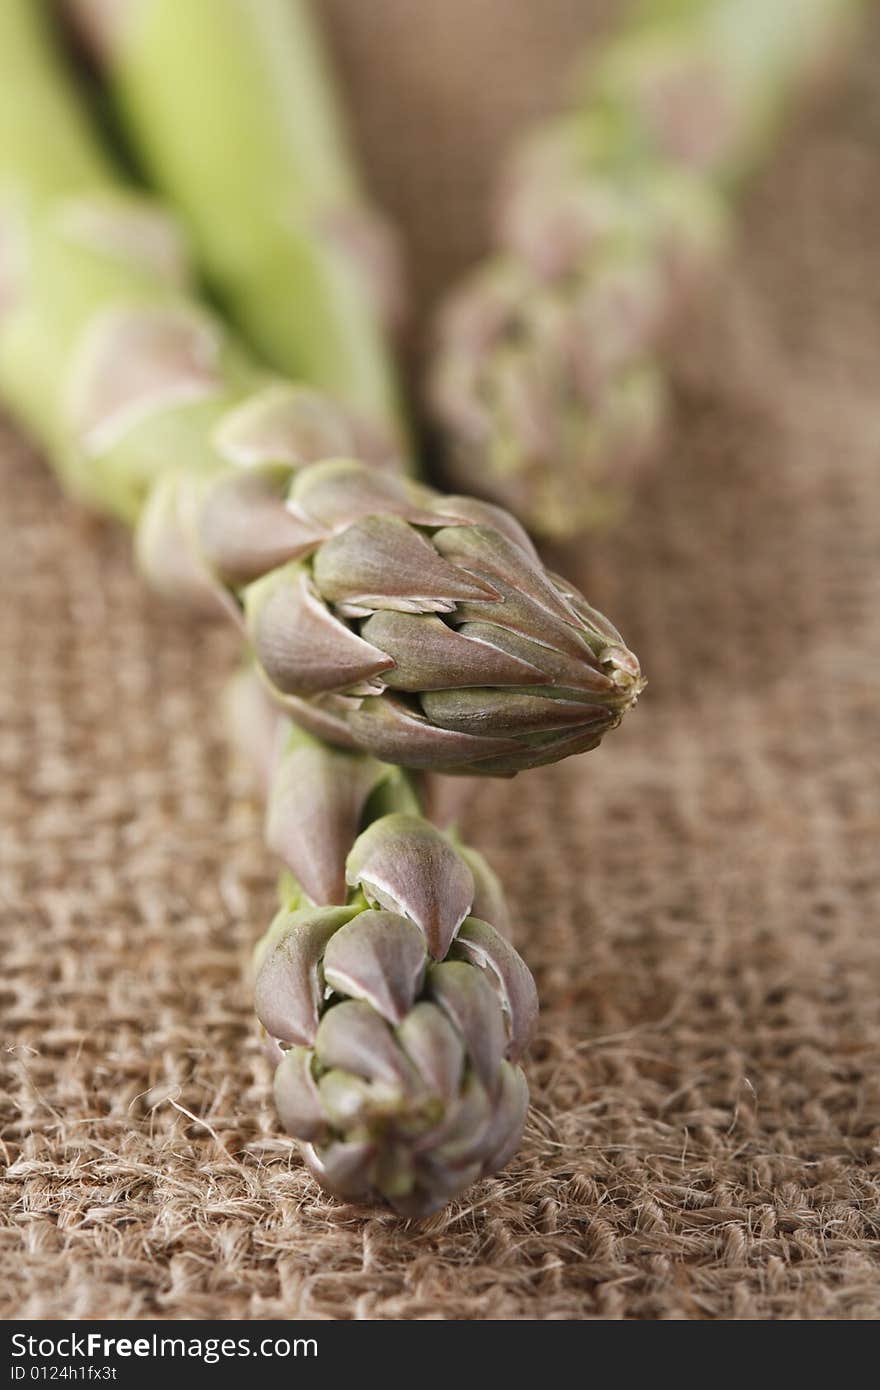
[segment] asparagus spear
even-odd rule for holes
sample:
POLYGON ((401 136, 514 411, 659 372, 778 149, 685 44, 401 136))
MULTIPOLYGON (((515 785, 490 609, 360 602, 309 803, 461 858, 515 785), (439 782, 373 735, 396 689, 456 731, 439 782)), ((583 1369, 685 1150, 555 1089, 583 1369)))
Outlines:
MULTIPOLYGON (((368 641, 352 625, 403 616, 450 628, 473 691, 493 686, 514 698, 503 716, 489 701, 489 718, 507 720, 512 747, 482 749, 485 770, 500 772, 565 751, 552 738, 578 702, 574 744, 597 737, 583 728, 587 708, 621 710, 639 690, 638 666, 607 624, 569 587, 545 574, 517 524, 499 510, 463 499, 446 499, 344 457, 352 446, 347 416, 315 393, 268 377, 189 294, 183 241, 165 212, 123 188, 94 144, 31 0, 5 0, 0 7, 0 393, 19 419, 42 441, 70 489, 139 526, 139 545, 151 574, 171 590, 214 588, 235 618, 254 629, 268 687, 300 662, 319 672, 368 641), (407 537, 379 575, 364 517, 407 537), (523 705, 523 681, 560 706, 552 728, 523 705), (431 556, 420 576, 404 563, 415 544, 431 556), (291 563, 308 602, 283 596, 291 563), (298 622, 316 622, 311 652, 303 650, 298 622), (540 647, 543 666, 531 662, 529 643, 540 647)), ((522 1127, 526 1088, 515 1064, 533 1025, 534 1001, 527 969, 480 916, 501 911, 477 857, 446 841, 422 818, 408 778, 349 745, 386 746, 387 734, 364 732, 355 716, 365 707, 385 711, 389 678, 405 682, 399 699, 413 728, 402 760, 419 763, 411 742, 450 734, 458 758, 469 735, 405 705, 422 688, 425 658, 398 635, 394 654, 385 640, 380 672, 345 669, 343 712, 308 702, 308 690, 281 700, 330 739, 289 732, 272 778, 268 836, 289 866, 280 918, 261 957, 259 1009, 282 1071, 278 1092, 283 1121, 296 1136, 315 1145, 310 1160, 328 1187, 351 1194, 386 1197, 404 1211, 423 1211, 507 1159, 522 1127)))
POLYGON ((0 329, 0 385, 10 405, 55 456, 71 488, 134 522, 142 515, 139 551, 149 575, 170 589, 181 587, 181 568, 220 590, 248 632, 262 676, 294 716, 314 733, 410 767, 506 774, 592 747, 635 701, 642 684, 637 663, 614 628, 565 583, 546 572, 518 523, 499 510, 466 498, 447 498, 352 458, 355 441, 338 411, 313 393, 269 379, 179 283, 181 258, 170 222, 103 176, 100 184, 72 180, 62 149, 56 157, 66 196, 53 200, 31 184, 29 146, 44 122, 42 109, 24 126, 29 93, 21 64, 4 87, 3 168, 10 243, 20 246, 21 271, 0 329))
POLYGON ((862 0, 642 0, 603 52, 586 66, 572 109, 533 134, 514 155, 501 180, 496 253, 453 292, 441 309, 428 385, 430 406, 447 443, 449 476, 512 508, 534 531, 560 538, 619 518, 637 476, 655 456, 664 431, 665 389, 659 354, 666 337, 707 276, 729 237, 732 201, 747 174, 766 158, 793 103, 845 47, 862 0))
POLYGON ((382 320, 396 317, 400 295, 395 246, 389 229, 367 202, 348 158, 346 136, 332 99, 326 61, 305 0, 106 0, 64 0, 109 76, 124 123, 152 181, 182 214, 200 261, 228 313, 272 367, 320 386, 351 411, 358 424, 358 443, 400 450, 399 398, 384 340, 382 320))
MULTIPOLYGON (((245 449, 252 472, 195 488, 190 476, 167 481, 146 524, 163 556, 168 528, 198 548, 216 576, 236 588, 263 675, 309 728, 413 767, 507 773, 593 747, 638 694, 640 674, 616 631, 546 575, 521 530, 471 501, 440 498, 413 484, 386 480, 380 522, 375 481, 353 465, 322 465, 292 478, 259 445, 289 408, 282 393, 271 391, 229 422, 220 442, 230 456, 245 449), (278 567, 279 543, 291 562, 278 567)), ((295 188, 301 212, 311 206, 313 184, 329 203, 349 181, 338 141, 287 130, 286 93, 297 90, 303 117, 330 131, 333 115, 324 84, 298 83, 301 66, 310 79, 320 77, 311 39, 297 41, 280 12, 306 20, 301 7, 272 0, 188 4, 184 21, 161 0, 128 0, 117 13, 117 30, 104 45, 138 145, 150 151, 156 177, 189 212, 209 269, 214 265, 212 246, 229 233, 220 184, 206 173, 214 160, 228 170, 227 149, 236 149, 260 187, 246 200, 249 240, 242 262, 259 261, 279 189, 295 188), (186 143, 169 136, 178 102, 192 104, 186 143), (283 139, 302 150, 284 182, 280 150, 283 139), (171 64, 159 61, 174 35, 171 64), (221 144, 214 126, 222 107, 221 144)), ((264 322, 260 299, 243 284, 235 298, 244 322, 264 322)), ((313 361, 308 376, 315 385, 332 386, 331 376, 313 361)), ((298 281, 283 299, 296 318, 298 281)), ((283 266, 275 265, 273 304, 278 304, 283 266)))
POLYGON ((502 1168, 519 1142, 529 1100, 526 1080, 518 1062, 535 1028, 538 999, 530 973, 504 934, 505 907, 497 881, 482 858, 421 818, 414 787, 407 775, 365 757, 330 748, 288 724, 250 673, 243 673, 233 687, 230 709, 236 739, 257 764, 269 793, 268 838, 290 866, 281 886, 282 907, 256 952, 256 1006, 276 1069, 275 1090, 281 1122, 305 1147, 305 1161, 324 1185, 341 1196, 385 1199, 405 1215, 423 1215, 478 1178, 502 1168))

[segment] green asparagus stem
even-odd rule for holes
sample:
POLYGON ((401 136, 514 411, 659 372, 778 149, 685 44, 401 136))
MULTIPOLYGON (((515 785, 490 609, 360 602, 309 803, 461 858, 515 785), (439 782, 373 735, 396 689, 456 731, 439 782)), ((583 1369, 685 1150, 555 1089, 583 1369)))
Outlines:
POLYGON ((399 298, 399 275, 391 233, 367 203, 353 172, 322 49, 305 0, 105 0, 64 0, 81 23, 110 80, 125 127, 154 184, 182 214, 202 266, 230 316, 272 367, 325 389, 352 412, 358 424, 358 442, 381 434, 389 451, 401 447, 399 398, 383 335, 382 319, 394 316, 399 298))
POLYGON ((313 732, 283 728, 281 746, 273 739, 268 836, 288 866, 280 915, 260 956, 257 1005, 279 1067, 277 1090, 282 1122, 302 1142, 321 1181, 341 1194, 386 1199, 408 1214, 426 1211, 508 1159, 523 1127, 527 1090, 517 1063, 534 1023, 534 989, 524 964, 483 916, 504 911, 480 860, 425 822, 408 776, 370 756, 388 743, 388 720, 404 719, 400 760, 420 765, 424 743, 453 742, 457 767, 475 738, 485 770, 503 773, 550 757, 592 741, 636 698, 639 668, 609 625, 566 585, 545 573, 517 523, 497 509, 462 498, 447 498, 354 460, 348 415, 314 392, 267 376, 190 294, 183 240, 167 213, 121 186, 94 145, 32 0, 4 0, 0 8, 0 390, 8 406, 43 444, 70 489, 138 526, 138 547, 152 577, 170 592, 214 592, 253 635, 266 689, 277 695, 313 732), (452 641, 466 684, 427 676, 452 641), (502 749, 460 726, 482 706, 502 749), (425 650, 397 625, 401 617, 424 623, 425 650), (320 701, 331 670, 342 709, 320 701), (362 634, 378 618, 386 624, 379 647, 362 634), (453 688, 452 704, 417 706, 453 688))
POLYGON ((429 403, 447 444, 449 476, 512 508, 534 531, 559 539, 619 519, 637 478, 656 456, 663 434, 666 389, 659 353, 728 241, 733 199, 748 173, 765 161, 794 103, 844 51, 863 0, 641 0, 619 34, 586 66, 572 110, 534 133, 513 156, 501 182, 496 253, 452 293, 441 311, 428 385, 429 403))

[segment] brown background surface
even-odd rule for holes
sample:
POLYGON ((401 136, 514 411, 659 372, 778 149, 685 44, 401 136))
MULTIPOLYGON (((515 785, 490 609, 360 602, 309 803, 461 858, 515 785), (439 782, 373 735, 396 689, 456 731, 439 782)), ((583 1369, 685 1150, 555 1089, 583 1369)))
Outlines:
MULTIPOLYGON (((4 1167, 0 1239, 0 1306, 8 1317, 880 1317, 877 1142, 880 1123, 880 938, 877 927, 880 448, 880 165, 877 25, 856 70, 828 106, 805 121, 750 198, 729 279, 696 312, 677 366, 679 411, 671 447, 624 532, 561 560, 623 628, 651 680, 640 710, 595 755, 473 793, 465 828, 508 879, 523 948, 540 981, 543 1027, 529 1066, 534 1102, 526 1143, 507 1171, 420 1227, 323 1199, 277 1132, 245 982, 249 949, 273 910, 273 867, 260 842, 260 814, 225 746, 217 698, 236 653, 225 629, 195 626, 149 596, 132 573, 126 536, 84 518, 62 500, 43 464, 7 430, 0 436, 0 768, 4 1167)), ((422 302, 482 244, 486 170, 511 130, 558 99, 559 72, 573 41, 614 6, 526 0, 331 0, 327 5, 377 190, 402 221, 417 255, 422 302)))

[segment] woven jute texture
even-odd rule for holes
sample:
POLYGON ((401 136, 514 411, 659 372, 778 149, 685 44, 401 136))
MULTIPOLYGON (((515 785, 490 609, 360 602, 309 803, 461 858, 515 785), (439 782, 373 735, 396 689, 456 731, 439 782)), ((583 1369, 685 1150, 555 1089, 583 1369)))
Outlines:
MULTIPOLYGON (((7 428, 0 438, 0 683, 3 1155, 0 1303, 7 1317, 618 1318, 868 1318, 880 1315, 877 1140, 880 1121, 880 935, 877 930, 880 433, 880 278, 878 274, 880 34, 877 29, 831 103, 805 120, 747 201, 737 259, 695 314, 675 362, 678 406, 669 448, 622 533, 555 558, 623 628, 651 681, 640 708, 598 753, 503 784, 474 787, 464 826, 505 877, 543 1002, 541 1033, 528 1066, 534 1101, 525 1144, 506 1172, 419 1225, 323 1198, 276 1127, 251 1012, 248 955, 273 910, 273 866, 260 841, 260 811, 225 743, 218 699, 237 652, 224 627, 197 625, 149 596, 131 570, 128 538, 65 503, 41 460, 7 428)), ((482 243, 487 167, 510 131, 557 99, 558 76, 574 39, 608 16, 598 5, 501 0, 335 0, 326 6, 376 186, 411 236, 422 302, 482 243)))

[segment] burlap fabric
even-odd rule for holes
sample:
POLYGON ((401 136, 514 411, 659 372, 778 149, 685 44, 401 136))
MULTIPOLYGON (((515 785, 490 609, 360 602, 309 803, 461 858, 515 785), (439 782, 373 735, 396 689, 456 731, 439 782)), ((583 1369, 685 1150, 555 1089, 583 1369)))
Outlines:
MULTIPOLYGON (((878 971, 878 519, 880 508, 879 90, 877 31, 832 105, 805 123, 751 198, 730 279, 698 310, 678 360, 679 410, 668 454, 623 533, 562 558, 638 650, 651 683, 640 709, 599 753, 506 784, 477 786, 465 827, 506 877, 543 1003, 542 1030, 528 1069, 535 1099, 525 1147, 504 1174, 421 1226, 323 1199, 275 1127, 245 979, 250 946, 273 910, 273 867, 260 841, 260 814, 225 746, 217 699, 236 646, 223 627, 197 627, 149 596, 132 573, 125 535, 85 519, 61 498, 43 463, 7 430, 0 441, 3 495, 0 587, 3 978, 2 1308, 5 1315, 87 1317, 869 1318, 880 1314, 877 1141, 880 1118, 878 971)), ((572 0, 334 1, 327 6, 378 188, 412 236, 422 303, 483 239, 484 175, 505 135, 555 99, 560 62, 601 10, 572 0)))

